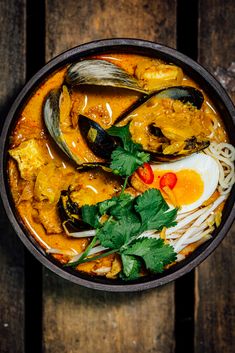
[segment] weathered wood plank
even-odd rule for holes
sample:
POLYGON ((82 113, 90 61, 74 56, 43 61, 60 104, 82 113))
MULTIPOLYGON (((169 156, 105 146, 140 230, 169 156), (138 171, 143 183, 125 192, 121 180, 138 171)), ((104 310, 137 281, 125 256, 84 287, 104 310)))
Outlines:
POLYGON ((173 336, 173 329, 171 321, 173 320, 173 286, 171 285, 144 293, 131 293, 127 294, 117 293, 105 293, 78 287, 54 276, 47 272, 45 277, 44 296, 44 348, 46 353, 52 353, 56 351, 65 352, 71 352, 75 351, 104 353, 109 352, 137 352, 141 353, 150 352, 173 352, 174 343, 173 336))
MULTIPOLYGON (((174 351, 174 284, 145 293, 124 294, 101 293, 76 286, 57 277, 45 270, 44 281, 44 314, 43 323, 44 349, 45 353, 60 351, 61 353, 81 351, 87 353, 95 352, 99 353, 122 352, 154 352, 161 353, 174 351)), ((175 1, 139 1, 135 0, 123 1, 65 1, 48 0, 46 8, 46 46, 47 60, 65 49, 91 40, 112 37, 138 37, 161 42, 173 46, 175 45, 175 32, 176 14, 175 1)))
MULTIPOLYGON (((234 246, 235 224, 229 233, 217 250, 197 269, 196 284, 195 332, 195 353, 218 353, 216 352, 231 353, 234 351, 234 345, 235 303, 234 290, 235 286, 234 275, 234 246)), ((200 2, 200 17, 199 58, 200 62, 206 66, 212 73, 218 72, 218 66, 226 70, 234 60, 235 54, 235 44, 234 40, 235 34, 234 20, 235 12, 234 1, 205 0, 200 2)))
MULTIPOLYGON (((0 203, 0 233, 1 237, 0 246, 0 341, 0 349, 1 353, 15 352, 20 353, 24 353, 24 265, 23 260, 24 256, 23 247, 10 225, 0 203)), ((5 115, 15 95, 24 82, 25 78, 25 0, 10 0, 6 2, 2 0, 0 3, 0 46, 1 50, 0 61, 0 75, 1 79, 0 92, 0 126, 4 121, 5 115)))
POLYGON ((175 46, 176 24, 176 1, 144 0, 143 1, 135 0, 126 1, 124 0, 115 1, 111 0, 103 0, 99 1, 91 0, 84 1, 71 0, 67 1, 47 0, 46 4, 47 22, 46 50, 48 59, 71 47, 93 40, 118 37, 133 38, 133 37, 155 41, 171 46, 175 46))

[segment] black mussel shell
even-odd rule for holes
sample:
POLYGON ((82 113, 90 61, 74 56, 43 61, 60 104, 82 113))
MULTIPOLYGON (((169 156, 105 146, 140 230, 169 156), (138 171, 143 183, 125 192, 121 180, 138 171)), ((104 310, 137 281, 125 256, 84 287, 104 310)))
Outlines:
POLYGON ((69 190, 63 190, 61 193, 60 200, 59 198, 58 206, 59 214, 63 224, 65 224, 65 225, 69 232, 72 232, 80 230, 86 230, 91 229, 88 224, 82 221, 81 216, 81 210, 77 203, 72 201, 69 190))
POLYGON ((97 123, 85 116, 81 115, 79 115, 78 124, 82 137, 83 137, 91 151, 98 157, 100 157, 109 160, 111 157, 111 155, 116 146, 116 143, 113 137, 112 137, 97 123))
POLYGON ((191 104, 198 109, 200 109, 203 103, 204 99, 203 95, 200 90, 190 86, 172 86, 174 87, 167 88, 153 93, 149 95, 145 95, 140 98, 134 103, 122 114, 116 119, 115 124, 119 123, 121 121, 127 117, 139 107, 150 99, 155 96, 161 98, 170 98, 175 100, 179 100, 184 103, 186 104, 187 103, 191 104))
POLYGON ((65 78, 66 83, 72 86, 81 85, 90 85, 107 86, 123 88, 134 90, 139 92, 146 93, 146 90, 142 88, 139 84, 137 79, 126 72, 126 71, 112 63, 105 60, 93 59, 88 59, 77 62, 73 64, 68 68, 65 78))
POLYGON ((198 109, 200 109, 203 103, 204 99, 203 95, 200 90, 190 86, 174 86, 176 87, 171 87, 163 90, 156 94, 160 98, 169 98, 182 101, 184 103, 189 103, 191 104, 198 109))
POLYGON ((196 137, 194 135, 192 138, 185 140, 185 144, 184 148, 180 153, 170 154, 165 154, 165 155, 161 152, 153 152, 145 151, 149 153, 150 153, 150 161, 153 163, 167 162, 171 162, 184 158, 189 155, 202 151, 210 145, 210 141, 198 141, 196 137))
POLYGON ((60 109, 60 101, 63 96, 63 89, 52 89, 46 97, 45 102, 44 100, 43 115, 44 121, 48 131, 53 140, 68 157, 77 164, 79 165, 82 163, 79 159, 70 149, 65 140, 62 132, 60 126, 61 122, 60 109))

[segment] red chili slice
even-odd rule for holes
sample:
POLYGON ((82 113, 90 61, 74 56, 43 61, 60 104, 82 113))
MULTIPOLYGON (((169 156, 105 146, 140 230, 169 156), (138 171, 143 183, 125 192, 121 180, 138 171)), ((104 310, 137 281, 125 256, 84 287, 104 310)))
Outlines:
POLYGON ((171 189, 173 189, 176 184, 177 180, 177 178, 176 174, 172 173, 173 172, 169 172, 165 174, 161 177, 160 182, 160 188, 163 188, 167 186, 171 189))
POLYGON ((153 182, 154 178, 154 174, 152 169, 150 165, 151 164, 145 163, 142 166, 137 169, 137 173, 140 178, 143 182, 147 184, 151 184, 153 182))

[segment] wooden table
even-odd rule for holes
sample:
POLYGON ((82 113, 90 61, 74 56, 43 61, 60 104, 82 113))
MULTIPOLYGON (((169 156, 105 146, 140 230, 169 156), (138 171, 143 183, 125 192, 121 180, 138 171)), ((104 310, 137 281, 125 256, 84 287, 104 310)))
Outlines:
MULTIPOLYGON (((23 246, 12 229, 5 215, 1 209, 0 237, 0 353, 42 352, 49 353, 122 353, 167 353, 171 352, 182 353, 234 353, 233 331, 234 327, 234 260, 233 253, 235 225, 226 238, 215 252, 194 271, 174 283, 147 292, 130 294, 104 293, 79 287, 60 278, 41 266, 28 252, 23 246)), ((28 0, 0 0, 0 74, 1 80, 0 91, 1 123, 14 98, 26 80, 49 60, 66 49, 91 40, 115 37, 133 37, 151 40, 174 47, 196 59, 213 73, 227 70, 235 56, 235 9, 234 0, 177 1, 173 0, 59 0, 28 0)), ((230 95, 233 88, 230 83, 230 95)))

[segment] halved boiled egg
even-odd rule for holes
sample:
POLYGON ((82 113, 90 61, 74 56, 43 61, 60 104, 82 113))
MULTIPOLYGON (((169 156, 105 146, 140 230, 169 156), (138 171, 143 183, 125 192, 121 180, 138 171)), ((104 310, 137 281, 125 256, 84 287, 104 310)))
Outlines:
POLYGON ((216 189, 218 185, 219 177, 219 168, 215 160, 210 156, 203 153, 198 153, 178 161, 170 163, 166 163, 158 165, 151 165, 154 173, 154 180, 150 187, 160 189, 164 197, 169 204, 173 204, 180 207, 179 213, 182 213, 192 211, 202 205, 205 201, 209 199, 216 189))

